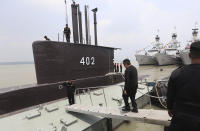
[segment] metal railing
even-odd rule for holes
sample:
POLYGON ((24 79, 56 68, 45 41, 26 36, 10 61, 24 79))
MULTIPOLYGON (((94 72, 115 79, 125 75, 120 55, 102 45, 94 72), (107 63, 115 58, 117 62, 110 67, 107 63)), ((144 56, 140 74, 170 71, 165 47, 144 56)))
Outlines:
POLYGON ((107 106, 108 106, 106 97, 104 88, 107 86, 99 86, 97 87, 93 87, 83 88, 79 88, 75 89, 75 94, 78 94, 79 100, 81 105, 82 103, 80 94, 83 92, 84 93, 85 93, 85 89, 88 93, 90 98, 91 105, 93 106, 94 105, 93 102, 91 92, 92 88, 93 90, 98 89, 100 90, 101 88, 103 91, 104 100, 107 108, 107 106), (82 92, 80 93, 81 90, 82 92))
MULTIPOLYGON (((138 81, 138 84, 142 85, 146 85, 145 86, 147 89, 147 93, 144 93, 140 90, 142 90, 142 88, 138 88, 138 90, 137 91, 143 95, 148 96, 150 100, 150 109, 152 105, 151 101, 151 97, 152 98, 158 99, 161 105, 165 108, 167 107, 163 104, 162 100, 164 97, 159 95, 157 87, 160 83, 165 82, 167 82, 167 80, 159 80, 152 82, 147 82, 147 79, 143 79, 145 80, 138 81), (150 87, 156 88, 155 89, 157 96, 152 96, 150 93, 150 87)), ((89 95, 90 101, 92 106, 94 105, 91 93, 91 90, 94 90, 95 92, 95 89, 101 90, 103 91, 102 95, 103 93, 105 103, 107 108, 108 105, 107 100, 105 93, 105 88, 109 86, 98 86, 96 87, 80 88, 75 89, 75 93, 78 94, 79 99, 80 103, 81 104, 82 104, 81 95, 79 94, 87 92, 89 95)), ((123 90, 123 87, 124 85, 119 85, 121 88, 123 93, 124 88, 123 90)))

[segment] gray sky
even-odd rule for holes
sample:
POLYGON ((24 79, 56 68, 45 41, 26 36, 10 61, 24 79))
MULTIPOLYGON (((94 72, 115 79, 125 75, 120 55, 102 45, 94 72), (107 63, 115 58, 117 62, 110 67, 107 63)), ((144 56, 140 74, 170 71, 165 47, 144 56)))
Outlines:
MULTIPOLYGON (((183 46, 186 44, 186 41, 191 39, 191 30, 194 26, 195 22, 200 22, 200 12, 199 8, 200 2, 199 0, 169 0, 165 1, 161 0, 76 0, 76 2, 80 3, 82 12, 85 4, 89 4, 90 9, 97 7, 99 8, 98 15, 98 34, 99 44, 105 46, 109 46, 122 48, 122 50, 117 52, 116 57, 122 59, 127 57, 133 59, 134 57, 135 51, 147 46, 153 41, 158 28, 160 31, 161 42, 165 44, 170 41, 172 32, 175 25, 178 36, 178 40, 181 41, 183 46)), ((65 15, 64 0, 1 0, 0 3, 0 62, 9 61, 33 61, 32 50, 32 42, 36 40, 41 40, 45 34, 53 40, 57 40, 57 33, 61 33, 65 24, 65 15)), ((93 41, 93 28, 92 11, 90 17, 92 39, 93 41)), ((71 17, 70 6, 69 4, 68 9, 70 25, 71 27, 71 17)))

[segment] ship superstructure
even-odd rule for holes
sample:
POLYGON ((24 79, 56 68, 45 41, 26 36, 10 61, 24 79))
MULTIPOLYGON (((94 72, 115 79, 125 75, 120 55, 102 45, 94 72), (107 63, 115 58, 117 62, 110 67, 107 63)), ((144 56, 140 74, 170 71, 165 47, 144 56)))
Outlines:
POLYGON ((142 51, 146 53, 144 54, 137 53, 136 56, 135 54, 136 59, 140 66, 141 65, 156 65, 157 63, 155 56, 155 54, 156 54, 163 48, 163 44, 160 42, 160 38, 159 35, 156 35, 155 40, 156 41, 152 42, 152 48, 146 51, 145 49, 141 50, 142 51))
POLYGON ((180 42, 177 41, 177 35, 178 34, 174 33, 172 35, 172 40, 165 46, 164 46, 163 50, 155 55, 156 57, 156 59, 158 63, 158 65, 168 65, 179 64, 181 60, 180 59, 179 52, 180 42))
POLYGON ((180 56, 183 64, 186 65, 191 64, 191 61, 189 57, 189 52, 191 43, 194 42, 199 41, 198 35, 198 31, 199 29, 197 27, 196 25, 194 29, 191 30, 193 30, 192 35, 192 40, 188 41, 187 45, 186 45, 185 49, 180 52, 180 56))

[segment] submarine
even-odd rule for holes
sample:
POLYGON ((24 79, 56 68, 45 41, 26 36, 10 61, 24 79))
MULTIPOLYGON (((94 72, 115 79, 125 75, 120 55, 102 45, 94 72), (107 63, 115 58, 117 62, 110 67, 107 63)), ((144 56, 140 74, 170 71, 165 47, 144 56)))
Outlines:
POLYGON ((64 81, 68 80, 72 80, 76 87, 77 88, 86 88, 91 87, 102 88, 102 86, 113 85, 122 82, 123 78, 122 74, 118 73, 114 73, 114 52, 117 48, 101 46, 98 45, 97 36, 97 22, 96 18, 97 8, 93 10, 94 16, 94 24, 95 44, 93 45, 91 44, 91 40, 89 22, 89 8, 86 4, 85 8, 85 28, 86 40, 84 44, 83 40, 82 13, 80 10, 80 5, 73 2, 71 5, 72 16, 73 34, 73 42, 69 43, 62 41, 37 41, 33 42, 32 47, 33 52, 36 75, 37 80, 37 84, 34 84, 22 86, 18 86, 0 89, 0 115, 4 115, 27 108, 45 103, 68 97, 66 89, 61 86, 64 81))

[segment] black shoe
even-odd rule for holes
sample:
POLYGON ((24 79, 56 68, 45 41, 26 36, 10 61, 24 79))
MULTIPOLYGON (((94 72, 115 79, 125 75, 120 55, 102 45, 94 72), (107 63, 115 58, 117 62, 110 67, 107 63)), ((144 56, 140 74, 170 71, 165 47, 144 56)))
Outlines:
POLYGON ((132 112, 138 113, 138 109, 132 109, 132 112))
POLYGON ((131 111, 130 110, 130 108, 122 108, 122 111, 127 112, 131 111))

